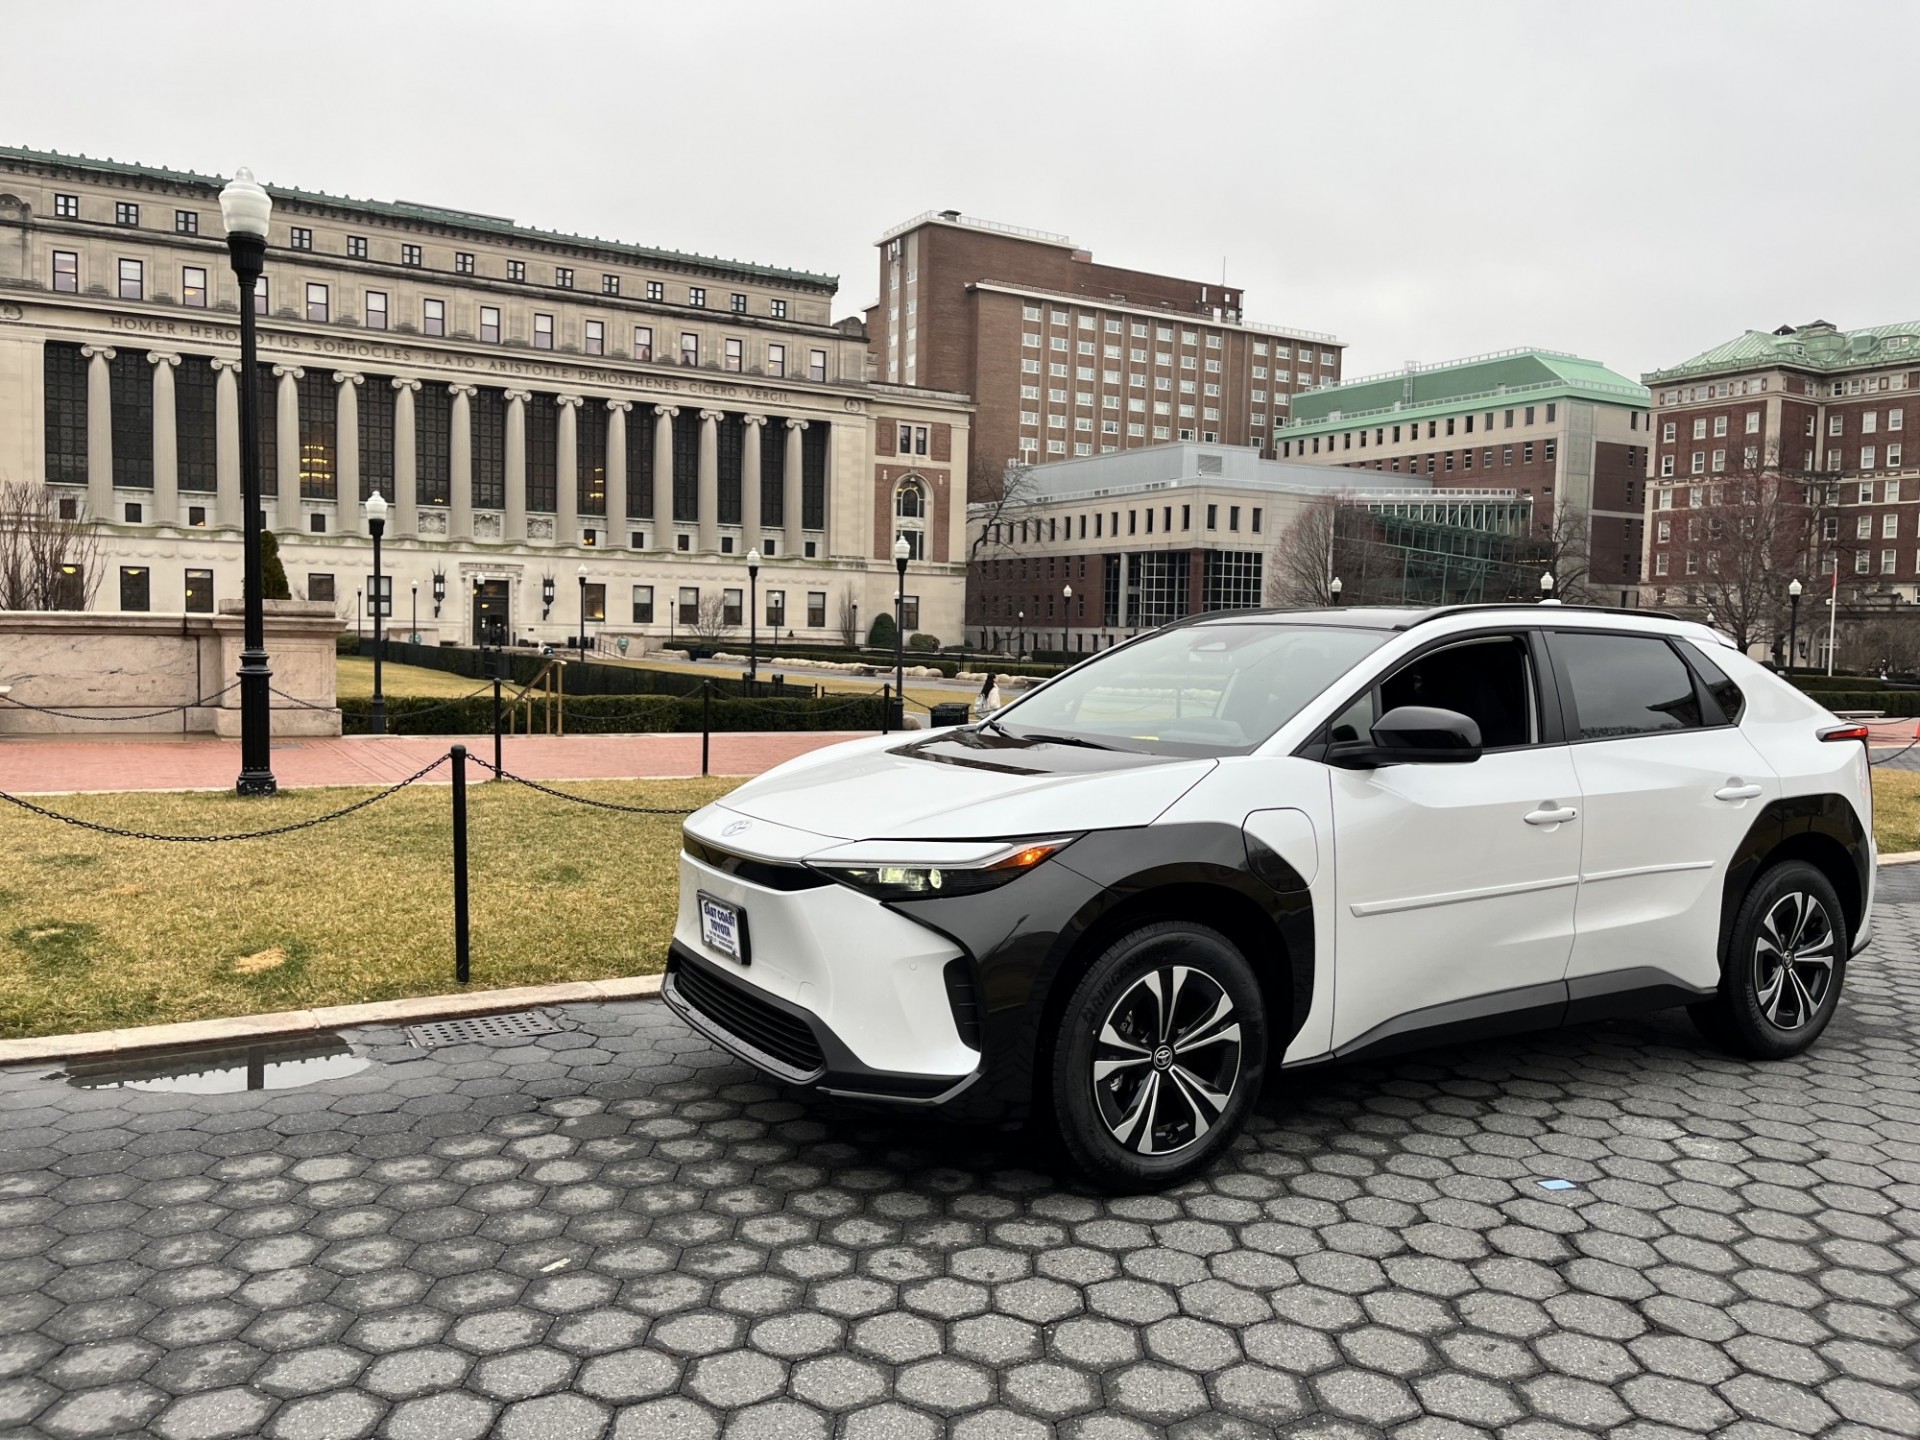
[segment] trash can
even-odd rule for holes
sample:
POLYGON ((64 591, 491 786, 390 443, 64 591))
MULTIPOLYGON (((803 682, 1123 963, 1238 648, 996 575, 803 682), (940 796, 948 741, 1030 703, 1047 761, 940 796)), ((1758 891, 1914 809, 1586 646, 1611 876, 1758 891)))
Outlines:
POLYGON ((930 707, 930 727, 935 728, 965 725, 969 719, 969 705, 963 702, 936 703, 930 707))

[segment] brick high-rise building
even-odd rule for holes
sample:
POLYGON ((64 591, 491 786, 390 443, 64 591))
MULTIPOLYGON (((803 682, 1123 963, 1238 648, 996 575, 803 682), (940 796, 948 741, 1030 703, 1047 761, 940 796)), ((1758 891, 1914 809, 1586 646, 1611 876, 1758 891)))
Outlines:
POLYGON ((1643 487, 1650 436, 1647 389, 1597 362, 1554 351, 1518 349, 1358 379, 1299 398, 1280 441, 1280 458, 1417 476, 1439 488, 1511 487, 1532 502, 1536 537, 1586 547, 1586 584, 1598 597, 1631 604, 1639 586, 1643 487), (1580 516, 1586 535, 1567 525, 1569 514, 1580 516))
POLYGON ((1714 488, 1731 476, 1762 474, 1807 488, 1820 511, 1806 582, 1824 597, 1837 566, 1842 604, 1896 604, 1920 599, 1920 453, 1907 457, 1905 415, 1911 409, 1920 425, 1920 403, 1905 398, 1920 382, 1920 321, 1843 332, 1826 321, 1750 332, 1671 367, 1647 373, 1658 432, 1649 467, 1646 576, 1653 603, 1686 605, 1706 582, 1705 536, 1688 511, 1712 506, 1714 488))
POLYGON ((877 382, 969 394, 977 406, 968 479, 973 498, 992 495, 1010 463, 1036 463, 1182 441, 1254 446, 1269 458, 1295 393, 1339 379, 1343 343, 1329 334, 1246 322, 1239 288, 1097 264, 1065 237, 945 213, 927 213, 890 230, 879 240, 880 300, 866 313, 877 382))

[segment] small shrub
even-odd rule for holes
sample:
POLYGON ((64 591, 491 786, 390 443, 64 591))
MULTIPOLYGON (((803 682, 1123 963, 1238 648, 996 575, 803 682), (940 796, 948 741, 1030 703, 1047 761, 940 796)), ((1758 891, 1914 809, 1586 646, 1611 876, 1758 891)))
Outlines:
POLYGON ((896 625, 891 614, 883 611, 875 617, 870 628, 867 642, 870 647, 891 650, 895 644, 897 633, 896 625))
POLYGON ((925 633, 915 633, 908 638, 906 648, 918 652, 937 652, 941 648, 940 643, 936 637, 925 633))

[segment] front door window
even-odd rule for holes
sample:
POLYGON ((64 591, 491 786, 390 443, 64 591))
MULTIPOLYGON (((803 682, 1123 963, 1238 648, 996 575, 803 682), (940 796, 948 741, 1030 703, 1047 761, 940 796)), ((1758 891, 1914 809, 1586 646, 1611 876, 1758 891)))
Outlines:
POLYGON ((510 583, 505 579, 476 581, 473 593, 473 644, 499 646, 506 644, 508 633, 508 607, 510 583))

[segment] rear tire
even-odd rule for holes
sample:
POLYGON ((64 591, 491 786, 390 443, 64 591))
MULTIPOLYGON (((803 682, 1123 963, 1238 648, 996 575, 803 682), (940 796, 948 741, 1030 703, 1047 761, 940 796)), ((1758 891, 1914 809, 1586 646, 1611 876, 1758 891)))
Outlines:
POLYGON ((1730 936, 1719 991, 1712 999, 1688 1008, 1697 1028, 1711 1041, 1750 1059, 1780 1059, 1801 1053, 1818 1038, 1832 1018, 1842 988, 1850 936, 1844 911, 1830 882, 1817 868, 1803 861, 1787 861, 1765 870, 1740 904, 1730 936))
POLYGON ((1268 1041, 1267 1019, 1260 986, 1245 958, 1225 936, 1203 925, 1169 921, 1144 925, 1110 944, 1074 986, 1055 1033, 1049 1081, 1055 1127, 1067 1155, 1086 1176, 1112 1191, 1141 1191, 1168 1186, 1206 1167, 1240 1132, 1263 1083, 1268 1041))

